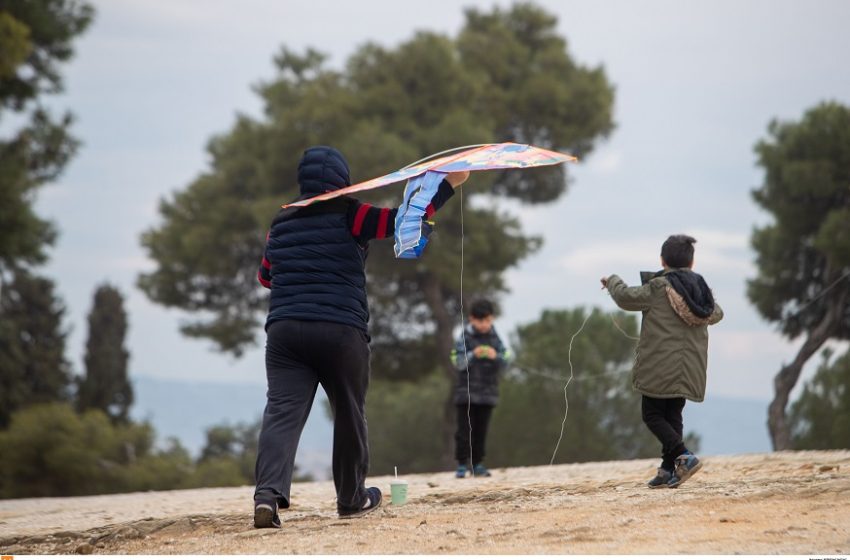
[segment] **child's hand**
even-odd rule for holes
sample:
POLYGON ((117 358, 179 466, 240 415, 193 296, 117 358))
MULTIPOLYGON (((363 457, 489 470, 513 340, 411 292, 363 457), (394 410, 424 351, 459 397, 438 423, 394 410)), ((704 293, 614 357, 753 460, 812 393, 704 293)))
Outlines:
POLYGON ((483 345, 476 347, 473 351, 475 357, 481 359, 496 359, 497 353, 495 349, 488 345, 483 345))
POLYGON ((447 174, 445 180, 449 182, 453 188, 457 188, 467 180, 469 176, 469 171, 461 171, 457 172, 451 172, 447 174))

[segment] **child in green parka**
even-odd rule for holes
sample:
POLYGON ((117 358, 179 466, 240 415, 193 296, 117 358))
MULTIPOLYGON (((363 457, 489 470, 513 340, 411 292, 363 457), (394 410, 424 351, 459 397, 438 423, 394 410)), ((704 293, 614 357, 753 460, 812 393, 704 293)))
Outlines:
POLYGON ((648 482, 649 488, 676 488, 700 469, 701 461, 684 446, 682 412, 687 398, 698 403, 704 400, 706 381, 708 338, 707 326, 719 322, 723 317, 723 312, 702 276, 693 271, 695 238, 685 235, 671 235, 661 246, 661 264, 663 269, 641 286, 629 287, 617 274, 602 278, 601 282, 618 306, 625 310, 643 312, 640 336, 633 371, 633 388, 642 394, 642 419, 662 445, 662 462, 655 477, 648 482))

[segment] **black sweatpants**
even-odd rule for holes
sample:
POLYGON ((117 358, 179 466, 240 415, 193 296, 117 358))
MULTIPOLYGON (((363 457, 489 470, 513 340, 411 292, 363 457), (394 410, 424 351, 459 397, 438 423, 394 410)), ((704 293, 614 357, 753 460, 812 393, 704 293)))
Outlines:
POLYGON ((459 464, 469 464, 470 454, 470 430, 472 435, 471 456, 473 466, 482 462, 486 452, 485 445, 490 418, 494 407, 490 405, 470 404, 457 405, 457 430, 455 436, 456 449, 455 456, 459 464))
POLYGON ((268 388, 267 399, 259 441, 255 475, 256 480, 255 501, 276 501, 284 508, 289 507, 292 477, 297 446, 312 405, 319 382, 326 393, 334 416, 334 431, 332 468, 339 510, 360 509, 367 499, 364 483, 369 464, 367 424, 365 414, 365 398, 369 382, 370 352, 366 333, 354 327, 337 323, 282 320, 270 325, 267 332, 266 363, 268 388))
POLYGON ((643 395, 642 400, 642 419, 649 429, 662 444, 662 463, 661 467, 669 471, 673 471, 676 457, 686 452, 686 448, 683 442, 683 421, 682 412, 686 402, 684 398, 654 398, 643 395))

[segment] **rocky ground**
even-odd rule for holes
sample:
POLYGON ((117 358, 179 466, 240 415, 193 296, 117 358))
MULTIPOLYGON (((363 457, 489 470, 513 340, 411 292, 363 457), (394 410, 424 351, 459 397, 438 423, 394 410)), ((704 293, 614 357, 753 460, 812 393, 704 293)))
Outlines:
POLYGON ((72 498, 30 499, 0 501, 0 553, 5 554, 424 554, 794 554, 847 556, 850 552, 850 451, 808 451, 730 456, 703 457, 705 467, 679 489, 649 490, 645 485, 658 464, 653 459, 496 470, 491 478, 455 480, 450 472, 408 476, 409 502, 401 507, 388 504, 390 477, 369 479, 385 492, 385 505, 367 517, 351 520, 337 519, 332 482, 295 484, 292 491, 293 508, 282 513, 283 529, 253 530, 251 488, 206 489, 72 498))

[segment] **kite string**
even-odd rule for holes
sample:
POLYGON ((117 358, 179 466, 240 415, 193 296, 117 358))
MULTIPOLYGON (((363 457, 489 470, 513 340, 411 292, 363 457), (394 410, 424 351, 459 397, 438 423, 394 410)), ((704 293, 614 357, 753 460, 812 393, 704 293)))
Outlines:
POLYGON ((641 338, 633 336, 629 334, 619 325, 614 317, 613 313, 609 314, 609 315, 616 329, 620 331, 626 338, 633 340, 639 340, 641 338))
MULTIPOLYGON (((461 335, 463 342, 466 371, 467 395, 467 411, 469 451, 469 462, 471 463, 473 454, 472 449, 471 401, 471 391, 468 350, 466 342, 464 310, 463 305, 463 284, 464 262, 464 243, 465 239, 464 228, 463 199, 463 190, 460 193, 460 214, 461 236, 461 251, 460 274, 460 315, 461 335)), ((472 478, 475 478, 474 465, 472 465, 471 474, 472 478)))
POLYGON ((573 373, 573 365, 571 360, 573 340, 581 333, 590 317, 592 316, 594 311, 592 310, 585 318, 579 329, 572 336, 569 343, 568 356, 568 360, 570 371, 570 375, 563 389, 565 402, 565 413, 561 425, 560 434, 558 439, 549 464, 553 465, 558 449, 563 437, 566 421, 569 409, 569 403, 567 393, 567 389, 574 376, 573 373))

